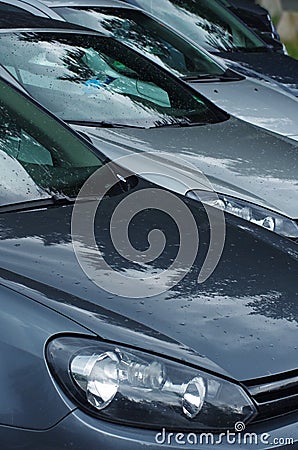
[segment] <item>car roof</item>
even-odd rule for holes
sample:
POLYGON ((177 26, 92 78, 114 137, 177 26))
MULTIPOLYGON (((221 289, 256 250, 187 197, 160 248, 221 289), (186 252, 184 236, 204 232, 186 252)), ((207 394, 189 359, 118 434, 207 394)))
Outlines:
POLYGON ((23 29, 27 31, 30 30, 52 31, 56 30, 63 31, 61 30, 70 31, 76 31, 80 33, 86 33, 92 34, 101 35, 101 33, 93 31, 87 28, 78 25, 63 21, 45 18, 34 15, 30 16, 26 14, 18 13, 11 14, 11 12, 2 12, 0 16, 0 31, 8 31, 21 30, 23 29))

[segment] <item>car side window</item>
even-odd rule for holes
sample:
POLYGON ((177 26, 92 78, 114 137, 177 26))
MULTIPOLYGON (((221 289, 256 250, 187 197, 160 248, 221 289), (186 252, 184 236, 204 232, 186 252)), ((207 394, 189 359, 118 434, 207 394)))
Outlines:
POLYGON ((0 168, 1 172, 0 193, 0 204, 15 203, 17 198, 20 202, 28 197, 39 198, 43 194, 37 179, 33 178, 31 173, 25 167, 26 163, 36 166, 39 162, 43 164, 51 163, 50 152, 46 149, 24 130, 18 124, 16 120, 13 120, 8 110, 0 102, 0 168))
MULTIPOLYGON (((51 154, 48 150, 39 143, 31 136, 23 130, 21 130, 19 136, 14 138, 15 143, 14 148, 14 154, 10 154, 20 161, 25 163, 49 165, 53 166, 53 162, 51 154)), ((10 151, 13 150, 13 146, 11 146, 10 151)))
POLYGON ((0 109, 0 148, 7 153, 7 155, 21 162, 33 164, 54 165, 50 151, 42 145, 32 136, 23 129, 17 125, 16 121, 13 121, 3 109, 0 109))
MULTIPOLYGON (((76 196, 86 179, 102 164, 100 159, 94 154, 79 140, 61 124, 57 124, 54 118, 49 117, 27 101, 15 91, 11 91, 9 107, 4 101, 0 101, 0 168, 1 172, 0 189, 0 204, 8 204, 26 200, 30 197, 34 199, 54 193, 59 193, 71 196, 76 196)), ((2 87, 1 96, 5 95, 9 88, 2 87)))

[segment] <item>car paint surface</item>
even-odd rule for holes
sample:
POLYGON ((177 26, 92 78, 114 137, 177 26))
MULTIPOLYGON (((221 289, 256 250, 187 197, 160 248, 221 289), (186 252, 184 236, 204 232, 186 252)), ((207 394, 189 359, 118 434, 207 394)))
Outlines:
POLYGON ((223 110, 242 120, 267 130, 292 138, 298 132, 298 100, 292 96, 263 81, 246 77, 245 80, 229 82, 197 83, 193 82, 188 84, 223 110))
MULTIPOLYGON (((44 352, 47 342, 55 336, 65 335, 92 337, 145 350, 218 374, 229 379, 244 380, 284 373, 297 367, 297 293, 296 289, 298 253, 296 244, 234 218, 227 220, 227 240, 222 260, 214 273, 206 283, 198 286, 196 273, 206 252, 209 233, 204 212, 190 204, 200 230, 200 251, 192 272, 179 284, 163 294, 153 297, 134 299, 110 294, 92 282, 82 270, 74 254, 71 232, 72 206, 61 206, 0 214, 0 302, 2 313, 0 317, 1 381, 8 389, 1 390, 0 435, 1 448, 12 449, 22 442, 22 448, 29 450, 71 448, 77 450, 101 446, 109 450, 138 450, 142 444, 151 450, 161 448, 156 442, 156 431, 124 427, 96 419, 79 410, 65 395, 53 379, 46 365, 44 352)), ((95 235, 105 257, 114 263, 116 269, 130 271, 136 265, 123 264, 107 239, 107 222, 111 212, 129 192, 105 199, 95 226, 95 235)), ((246 431, 258 434, 260 440, 264 433, 270 433, 271 440, 283 436, 297 441, 297 414, 290 415, 247 427, 246 431)), ((148 232, 158 222, 170 236, 172 225, 155 211, 134 223, 134 243, 146 242, 148 232)), ((177 243, 171 240, 158 264, 162 269, 174 257, 177 243)), ((133 191, 153 187, 142 181, 133 191)), ((144 264, 139 268, 141 277, 151 268, 149 263, 144 272, 144 264)), ((231 446, 224 438, 220 448, 227 449, 231 446)), ((170 448, 181 448, 173 442, 170 448)), ((95 258, 91 250, 90 259, 95 258)), ((262 442, 258 448, 265 448, 262 442)))
POLYGON ((113 159, 117 158, 130 152, 166 152, 180 158, 200 171, 207 177, 216 192, 234 196, 268 208, 294 219, 298 219, 298 209, 297 198, 298 194, 297 177, 297 157, 298 143, 287 138, 279 138, 274 134, 262 130, 233 118, 219 124, 179 128, 172 127, 145 129, 107 129, 94 127, 74 126, 74 128, 88 134, 96 146, 113 159))
MULTIPOLYGON (((123 343, 177 358, 237 380, 254 379, 295 369, 297 364, 297 293, 296 284, 298 272, 296 244, 253 226, 250 231, 241 228, 242 222, 233 218, 227 225, 227 238, 224 253, 215 271, 205 283, 198 285, 196 274, 201 265, 208 246, 209 235, 204 212, 194 208, 193 212, 198 220, 201 241, 198 256, 190 273, 178 284, 162 294, 146 298, 130 298, 108 293, 89 279, 80 266, 74 253, 70 232, 72 207, 60 207, 37 211, 0 215, 1 243, 0 261, 2 269, 2 278, 7 278, 9 283, 16 283, 15 289, 22 293, 23 286, 31 290, 30 295, 39 302, 70 318, 104 339, 123 343)), ((106 227, 110 212, 124 196, 120 196, 103 204, 99 222, 95 224, 95 231, 101 253, 113 266, 115 270, 125 270, 128 276, 132 270, 139 272, 143 278, 150 269, 150 264, 139 266, 124 259, 112 248, 106 227)), ((138 246, 147 239, 147 234, 164 215, 155 210, 145 212, 133 225, 133 244, 138 246)), ((154 264, 162 270, 175 256, 176 237, 174 232, 161 257, 154 264)), ((163 227, 168 238, 172 235, 173 225, 170 220, 163 220, 163 227)), ((95 257, 90 250, 90 261, 95 257)))
MULTIPOLYGON (((163 435, 158 435, 155 431, 124 427, 94 419, 81 411, 76 410, 61 421, 54 427, 43 432, 39 431, 14 428, 0 426, 0 431, 4 448, 15 447, 22 441, 24 450, 38 450, 42 448, 48 450, 67 449, 79 450, 104 448, 106 450, 139 450, 143 447, 149 450, 159 450, 163 448, 177 450, 183 448, 190 450, 194 448, 194 443, 181 444, 181 439, 186 442, 187 436, 177 434, 180 443, 175 442, 175 434, 171 437, 168 445, 168 435, 163 443, 163 435)), ((294 444, 286 446, 282 443, 274 445, 274 449, 282 450, 295 448, 297 441, 296 424, 297 415, 291 418, 291 423, 286 419, 275 421, 265 426, 260 424, 247 428, 247 432, 254 433, 253 436, 257 435, 257 439, 260 444, 253 444, 253 446, 235 443, 232 447, 238 450, 245 449, 267 449, 269 443, 282 441, 281 435, 293 440, 294 444), (264 436, 269 436, 268 443, 262 444, 265 440, 264 436)), ((223 437, 219 448, 226 450, 231 449, 231 444, 223 437)), ((210 447, 211 443, 201 444, 200 449, 206 450, 210 447)), ((218 441, 219 437, 215 436, 214 441, 218 441)))
POLYGON ((218 53, 218 56, 225 58, 226 63, 231 67, 235 67, 236 70, 245 73, 250 73, 249 70, 254 70, 260 77, 271 78, 275 81, 283 85, 293 93, 298 98, 298 61, 286 55, 274 52, 262 53, 245 53, 240 52, 236 54, 218 53))

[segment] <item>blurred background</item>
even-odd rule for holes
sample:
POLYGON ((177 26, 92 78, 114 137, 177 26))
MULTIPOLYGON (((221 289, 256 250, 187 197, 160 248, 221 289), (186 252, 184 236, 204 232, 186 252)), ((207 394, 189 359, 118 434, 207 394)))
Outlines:
POLYGON ((271 15, 283 42, 285 43, 287 48, 290 55, 298 59, 298 0, 257 0, 256 3, 258 3, 264 7, 269 11, 271 15))

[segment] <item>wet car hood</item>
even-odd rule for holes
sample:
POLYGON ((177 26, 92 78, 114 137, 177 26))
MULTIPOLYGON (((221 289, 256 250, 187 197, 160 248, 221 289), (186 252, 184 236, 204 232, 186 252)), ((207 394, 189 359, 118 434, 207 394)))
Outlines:
MULTIPOLYGON (((13 283, 13 288, 20 291, 77 322, 105 339, 131 344, 128 338, 133 339, 133 345, 177 358, 239 380, 246 380, 297 369, 298 352, 297 345, 298 308, 297 287, 297 267, 298 254, 296 244, 283 240, 263 230, 258 237, 258 228, 252 227, 249 232, 239 226, 238 222, 227 224, 227 239, 223 256, 213 275, 204 284, 198 284, 194 275, 190 272, 180 283, 163 294, 148 298, 133 299, 110 294, 93 283, 81 269, 75 256, 70 236, 71 206, 64 207, 60 206, 41 210, 4 214, 0 215, 0 239, 1 284, 13 283)), ((113 253, 109 245, 105 246, 104 228, 96 223, 95 232, 104 255, 113 253)), ((147 222, 141 221, 135 228, 136 236, 146 231, 147 222)), ((138 268, 141 278, 146 274, 146 264, 138 268)), ((166 247, 165 258, 172 250, 166 247)), ((156 221, 156 210, 151 219, 156 221)), ((90 251, 90 261, 95 256, 90 251)), ((205 238, 202 231, 202 243, 205 238)))
POLYGON ((184 161, 203 172, 208 178, 216 192, 234 196, 266 207, 294 219, 298 219, 298 207, 297 159, 298 143, 293 140, 265 131, 234 118, 230 119, 224 122, 210 125, 178 128, 170 127, 150 129, 124 128, 110 129, 91 127, 74 127, 90 136, 95 146, 112 159, 119 157, 130 152, 166 152, 179 157, 184 161))
POLYGON ((284 85, 291 90, 294 95, 298 97, 298 61, 290 57, 280 53, 270 52, 251 53, 239 52, 219 52, 214 55, 224 58, 226 63, 231 67, 233 67, 239 72, 241 72, 241 65, 244 69, 244 74, 247 73, 245 69, 251 70, 257 72, 260 76, 264 75, 284 85), (234 66, 230 62, 241 63, 234 66))
POLYGON ((194 82, 190 83, 191 87, 196 90, 225 111, 240 119, 244 120, 260 127, 285 136, 290 136, 298 134, 298 100, 291 94, 289 94, 273 85, 271 86, 264 81, 247 78, 243 80, 228 82, 214 82, 210 83, 194 82))

